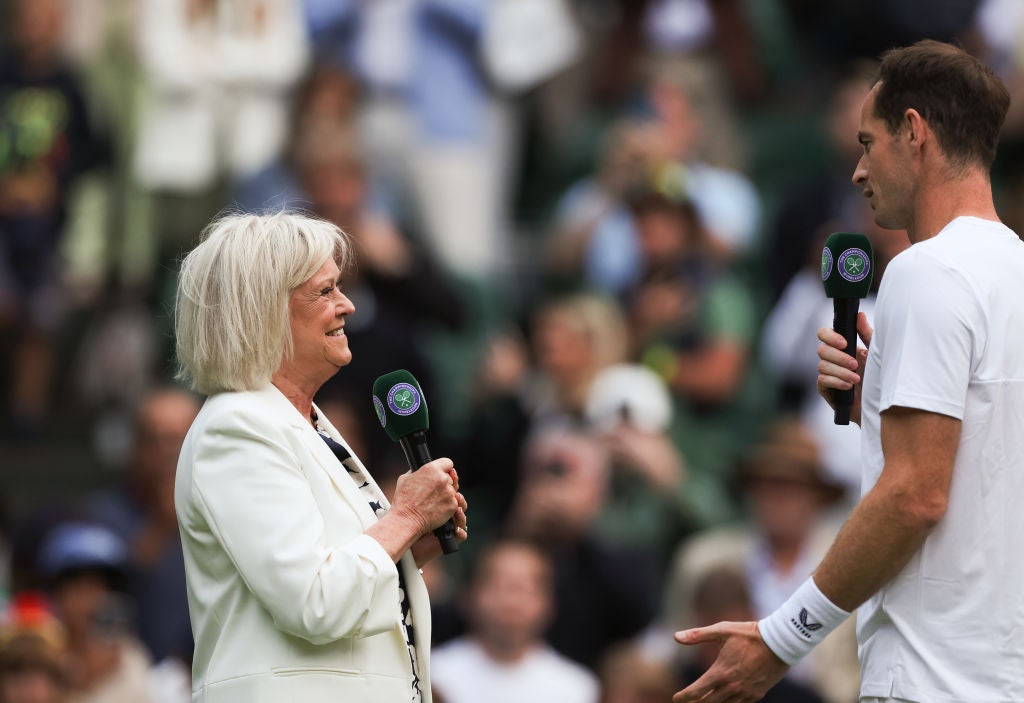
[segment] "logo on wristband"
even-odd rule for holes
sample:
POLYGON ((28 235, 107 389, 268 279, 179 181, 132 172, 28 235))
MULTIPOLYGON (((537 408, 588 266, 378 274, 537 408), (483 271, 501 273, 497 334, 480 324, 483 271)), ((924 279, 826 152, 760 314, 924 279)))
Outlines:
POLYGON ((799 615, 799 622, 791 617, 790 621, 801 635, 808 640, 812 640, 814 632, 822 628, 822 624, 809 621, 809 614, 806 608, 801 608, 799 615))

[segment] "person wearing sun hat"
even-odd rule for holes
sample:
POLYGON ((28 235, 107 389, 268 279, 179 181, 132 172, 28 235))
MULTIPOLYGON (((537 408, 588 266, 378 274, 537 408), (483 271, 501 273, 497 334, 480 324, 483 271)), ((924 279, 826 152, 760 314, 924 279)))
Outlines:
MULTIPOLYGON (((692 606, 695 586, 708 571, 723 566, 738 569, 745 575, 753 612, 759 616, 772 612, 812 571, 833 540, 838 526, 830 511, 843 498, 844 488, 827 476, 818 445, 810 431, 795 418, 783 417, 769 424, 761 438, 737 464, 735 484, 746 505, 749 516, 745 524, 708 530, 685 542, 677 552, 669 572, 665 604, 665 623, 676 630, 694 625, 692 606)), ((854 628, 851 621, 831 635, 807 660, 790 672, 793 679, 816 689, 828 703, 856 700, 859 681, 854 628)))

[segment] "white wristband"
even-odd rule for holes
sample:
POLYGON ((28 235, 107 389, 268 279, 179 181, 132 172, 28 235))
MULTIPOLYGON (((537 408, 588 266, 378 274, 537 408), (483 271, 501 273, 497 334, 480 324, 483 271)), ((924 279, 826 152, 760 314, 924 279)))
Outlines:
POLYGON ((758 623, 758 629, 767 646, 781 659, 790 666, 796 663, 845 620, 850 614, 833 603, 819 590, 812 577, 807 579, 781 607, 758 623))

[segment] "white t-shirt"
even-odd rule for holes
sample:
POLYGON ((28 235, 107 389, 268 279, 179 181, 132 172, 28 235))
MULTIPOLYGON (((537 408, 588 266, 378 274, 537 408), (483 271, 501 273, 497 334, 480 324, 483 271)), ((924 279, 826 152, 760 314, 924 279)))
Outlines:
POLYGON ((858 610, 858 636, 862 668, 862 695, 935 703, 1005 703, 1024 701, 1024 265, 1024 243, 1001 223, 959 216, 934 237, 912 246, 889 263, 878 297, 873 340, 865 372, 862 403, 864 492, 876 483, 884 465, 880 437, 880 413, 893 406, 916 408, 961 419, 962 427, 946 514, 905 568, 858 610))
POLYGON ((536 647, 521 660, 513 664, 499 663, 488 657, 476 642, 468 638, 459 638, 443 645, 434 651, 431 658, 431 677, 434 688, 443 696, 446 703, 588 703, 597 703, 599 696, 599 687, 595 676, 586 669, 546 646, 536 647))

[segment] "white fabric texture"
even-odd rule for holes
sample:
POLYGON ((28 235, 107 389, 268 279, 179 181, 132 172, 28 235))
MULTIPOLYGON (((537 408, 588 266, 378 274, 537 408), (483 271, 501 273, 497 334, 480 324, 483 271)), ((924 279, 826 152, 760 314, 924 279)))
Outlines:
POLYGON ((460 638, 437 648, 432 659, 434 685, 447 703, 570 703, 597 703, 599 696, 598 682, 592 673, 546 646, 537 647, 528 653, 521 661, 511 664, 497 662, 487 656, 480 645, 468 638, 460 638))
MULTIPOLYGON (((255 391, 217 394, 208 399, 187 436, 179 460, 174 494, 185 561, 190 614, 196 643, 193 665, 193 702, 198 703, 267 703, 293 699, 311 703, 408 701, 413 682, 409 654, 400 624, 398 569, 378 542, 363 533, 378 520, 360 489, 314 429, 273 385, 255 391)), ((430 611, 425 585, 409 552, 400 561, 415 627, 417 658, 424 703, 430 703, 429 674, 430 611)), ((318 410, 322 430, 351 453, 341 437, 318 410)), ((350 461, 372 487, 377 485, 355 456, 350 461)))
POLYGON ((276 160, 284 146, 288 128, 289 89, 300 80, 311 56, 300 5, 290 0, 243 1, 219 4, 207 17, 191 17, 188 4, 179 0, 140 0, 138 12, 140 60, 147 77, 147 91, 142 105, 134 168, 136 176, 145 187, 188 193, 208 188, 220 176, 242 177, 254 174, 276 160))
POLYGON ((873 339, 864 376, 862 414, 865 493, 877 482, 884 465, 880 436, 881 413, 893 406, 915 408, 963 420, 946 514, 905 568, 858 610, 858 630, 862 667, 862 696, 948 703, 1006 703, 1024 700, 1024 558, 1024 513, 1019 504, 1024 491, 1024 282, 1024 243, 1001 223, 960 216, 934 236, 897 255, 889 265, 879 293, 873 339))
POLYGON ((793 594, 790 598, 771 614, 759 622, 759 631, 766 644, 778 657, 791 666, 798 662, 844 621, 851 614, 832 603, 820 590, 812 578, 808 578, 793 594))

